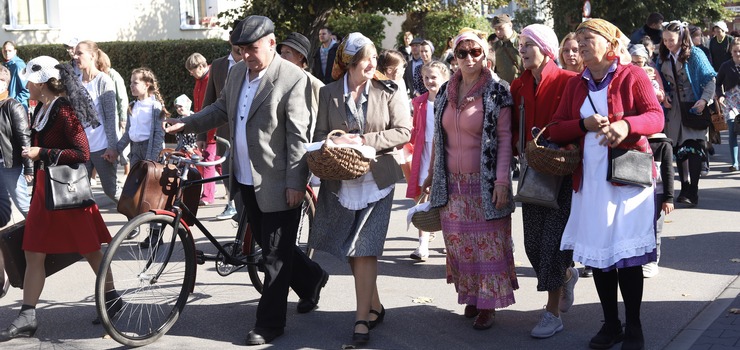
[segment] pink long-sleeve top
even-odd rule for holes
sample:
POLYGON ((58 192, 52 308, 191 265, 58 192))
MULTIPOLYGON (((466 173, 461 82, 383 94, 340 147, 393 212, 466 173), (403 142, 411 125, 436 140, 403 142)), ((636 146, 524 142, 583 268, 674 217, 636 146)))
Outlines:
MULTIPOLYGON (((451 173, 463 174, 480 172, 481 160, 481 141, 483 129, 483 109, 482 96, 474 97, 473 102, 465 101, 458 110, 449 105, 442 114, 442 125, 447 136, 447 142, 445 146, 447 165, 447 171, 451 173)), ((495 184, 506 185, 510 184, 509 173, 512 150, 511 143, 511 109, 507 107, 501 109, 496 127, 497 141, 496 179, 495 184)))

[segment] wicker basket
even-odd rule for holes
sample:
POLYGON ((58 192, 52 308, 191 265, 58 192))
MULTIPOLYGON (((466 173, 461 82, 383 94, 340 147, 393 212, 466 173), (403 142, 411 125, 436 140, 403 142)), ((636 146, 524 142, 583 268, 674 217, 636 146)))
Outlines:
POLYGON ((546 174, 557 176, 563 176, 573 174, 580 161, 580 151, 578 146, 576 145, 570 150, 555 149, 547 148, 537 144, 537 141, 546 129, 555 123, 550 123, 541 129, 534 139, 528 142, 525 151, 528 165, 539 172, 546 174))
POLYGON ((716 131, 721 131, 728 130, 728 126, 723 113, 722 112, 721 106, 717 102, 716 105, 716 112, 711 114, 711 119, 713 126, 716 131))
MULTIPOLYGON (((369 160, 363 157, 359 151, 345 147, 328 147, 326 141, 319 150, 312 151, 307 153, 307 162, 310 170, 313 174, 321 179, 328 180, 349 180, 358 178, 369 171, 369 160)), ((333 130, 327 137, 327 143, 329 137, 333 135, 342 135, 346 133, 341 130, 333 130)))
MULTIPOLYGON (((439 208, 430 208, 430 210, 425 212, 420 211, 413 213, 411 220, 413 225, 418 229, 425 232, 431 232, 442 231, 441 222, 439 212, 439 208)), ((417 205, 425 202, 428 196, 424 193, 417 202, 417 205)))

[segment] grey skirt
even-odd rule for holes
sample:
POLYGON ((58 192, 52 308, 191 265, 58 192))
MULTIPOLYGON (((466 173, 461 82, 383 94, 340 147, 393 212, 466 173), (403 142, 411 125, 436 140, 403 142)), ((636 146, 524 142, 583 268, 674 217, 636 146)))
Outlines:
POLYGON ((393 199, 394 189, 387 196, 376 202, 369 204, 366 208, 359 210, 350 210, 341 205, 337 196, 323 186, 319 192, 316 213, 308 243, 312 248, 325 251, 340 259, 348 260, 349 257, 378 256, 382 255, 388 228, 393 199))

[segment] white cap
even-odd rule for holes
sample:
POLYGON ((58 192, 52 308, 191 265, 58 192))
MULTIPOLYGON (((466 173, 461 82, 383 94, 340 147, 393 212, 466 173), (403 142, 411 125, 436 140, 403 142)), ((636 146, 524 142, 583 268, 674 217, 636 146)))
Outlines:
POLYGON ((728 32, 728 28, 727 24, 723 21, 718 21, 713 24, 712 29, 715 27, 719 27, 721 29, 725 32, 728 32))
POLYGON ((192 101, 184 94, 182 94, 175 99, 175 105, 181 106, 185 108, 183 109, 190 110, 192 103, 192 101))
POLYGON ((22 79, 34 83, 45 83, 51 78, 60 79, 60 71, 54 67, 60 63, 57 60, 48 56, 40 56, 29 61, 24 69, 20 73, 22 79))
POLYGON ((77 46, 77 44, 81 41, 76 37, 72 37, 74 38, 69 39, 64 45, 68 47, 72 47, 73 48, 77 46))

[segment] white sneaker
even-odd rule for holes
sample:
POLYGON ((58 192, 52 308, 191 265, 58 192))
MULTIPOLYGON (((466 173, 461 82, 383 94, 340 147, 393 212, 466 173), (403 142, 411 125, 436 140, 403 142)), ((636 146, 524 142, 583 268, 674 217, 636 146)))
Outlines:
POLYGON ((424 261, 428 259, 429 255, 429 253, 427 249, 426 252, 422 252, 418 247, 413 253, 411 253, 409 257, 414 260, 424 261))
POLYGON ((552 336, 556 333, 563 330, 563 326, 562 319, 553 315, 551 312, 545 311, 539 323, 533 328, 531 332, 531 336, 535 338, 548 338, 552 336))
POLYGON ((573 267, 569 267, 568 269, 571 273, 571 277, 563 286, 562 291, 559 302, 559 310, 564 313, 568 311, 572 306, 574 302, 574 288, 579 278, 578 270, 573 267))
POLYGON ((657 262, 650 262, 650 263, 643 265, 642 266, 643 276, 644 278, 648 278, 655 277, 659 272, 659 268, 657 262))

